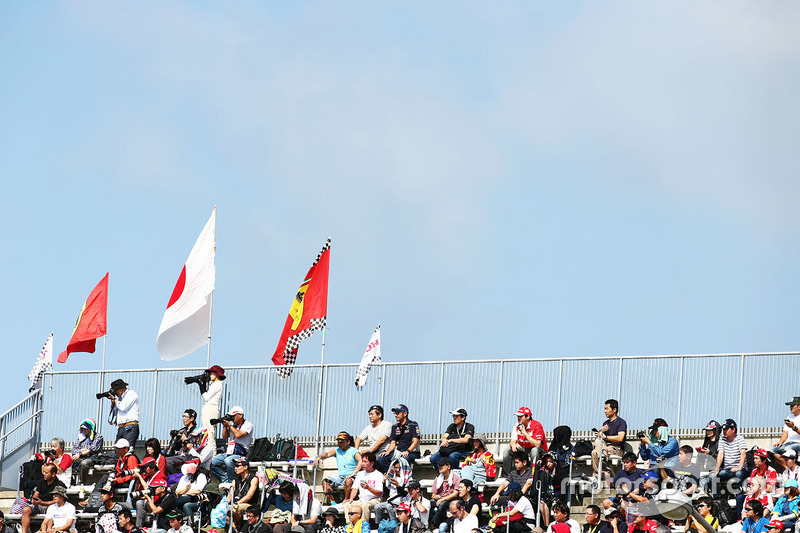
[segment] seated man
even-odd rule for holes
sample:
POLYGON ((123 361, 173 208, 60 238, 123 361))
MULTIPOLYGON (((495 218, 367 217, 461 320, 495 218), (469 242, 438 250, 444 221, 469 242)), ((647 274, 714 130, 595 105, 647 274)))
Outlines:
POLYGON ((102 504, 97 512, 97 516, 95 524, 95 533, 118 533, 118 518, 120 513, 125 507, 115 501, 115 497, 114 492, 110 485, 106 485, 99 489, 101 496, 102 504))
POLYGON ((394 530, 394 533, 424 533, 428 531, 427 526, 421 522, 418 518, 413 517, 411 513, 411 508, 408 503, 401 503, 398 507, 396 511, 397 520, 399 523, 398 527, 394 530))
POLYGON ((630 509, 629 514, 633 521, 628 526, 628 533, 655 533, 660 524, 654 520, 648 519, 646 515, 638 511, 630 509))
POLYGON ((234 406, 227 415, 234 417, 232 421, 223 419, 222 423, 224 426, 222 436, 228 443, 226 451, 213 457, 211 464, 211 472, 221 482, 231 481, 234 477, 234 463, 235 459, 246 456, 252 441, 253 424, 245 419, 243 409, 239 406, 234 406))
POLYGON ((269 526, 261 520, 261 511, 258 505, 254 504, 247 508, 245 515, 245 522, 240 531, 240 533, 269 533, 269 526))
POLYGON ((691 497, 698 485, 700 474, 700 470, 692 461, 694 450, 690 445, 684 445, 679 448, 678 461, 669 469, 661 468, 661 475, 662 479, 668 479, 672 481, 671 488, 678 490, 691 497))
MULTIPOLYGON (((719 530, 719 520, 711 514, 712 504, 712 500, 707 497, 700 497, 695 505, 695 506, 699 513, 714 530, 719 530)), ((705 533, 704 527, 691 516, 686 517, 685 530, 688 533, 705 533)))
POLYGON ((395 415, 397 423, 392 426, 391 440, 387 449, 378 456, 381 471, 386 472, 391 462, 399 456, 405 458, 411 465, 420 455, 418 449, 420 438, 419 426, 417 422, 409 420, 408 415, 408 407, 403 404, 397 404, 399 405, 391 410, 395 415))
MULTIPOLYGON (((295 492, 293 499, 292 518, 290 523, 291 531, 299 532, 301 529, 306 533, 315 533, 317 530, 318 522, 322 515, 323 510, 321 502, 312 495, 300 493, 299 486, 295 492)), ((276 527, 275 533, 280 533, 276 527)))
POLYGON ((170 527, 169 521, 167 514, 176 509, 176 499, 174 495, 167 491, 167 486, 166 481, 162 478, 156 478, 151 482, 150 486, 155 490, 155 494, 151 496, 149 492, 144 495, 147 502, 147 510, 154 515, 155 524, 154 528, 156 532, 160 531, 165 533, 170 527))
POLYGON ((196 412, 192 409, 186 409, 182 416, 182 421, 183 427, 176 431, 165 451, 166 461, 166 474, 169 475, 179 472, 183 463, 189 459, 188 451, 186 445, 197 426, 196 421, 196 412))
POLYGON ((388 447, 390 440, 392 425, 390 422, 384 420, 384 414, 382 406, 378 405, 372 405, 368 411, 370 423, 356 438, 355 446, 360 452, 370 451, 378 455, 382 454, 388 447))
POLYGON ((678 459, 671 459, 677 457, 679 448, 679 444, 676 438, 669 435, 669 428, 666 421, 662 418, 656 418, 653 423, 649 428, 649 433, 645 435, 641 434, 637 435, 640 441, 639 455, 644 460, 649 460, 649 464, 651 468, 655 468, 661 465, 669 467, 678 459))
MULTIPOLYGON (((157 468, 157 464, 153 457, 145 457, 139 465, 139 471, 134 472, 133 476, 136 480, 134 488, 134 492, 143 493, 150 490, 150 487, 154 486, 154 481, 163 481, 165 487, 167 482, 166 477, 157 468)), ((136 522, 136 527, 141 528, 145 526, 144 522, 147 506, 147 500, 143 497, 136 497, 132 494, 130 494, 132 505, 137 511, 136 522)))
POLYGON ((74 505, 70 503, 66 500, 66 488, 62 486, 57 486, 52 491, 52 495, 54 499, 54 503, 47 507, 46 517, 41 526, 40 532, 44 533, 67 532, 73 529, 76 517, 76 511, 74 505))
POLYGON ((462 462, 472 450, 471 441, 475 433, 475 429, 473 425, 466 422, 467 412, 465 408, 458 408, 450 413, 453 418, 453 423, 448 426, 441 437, 439 450, 430 456, 430 463, 436 467, 441 457, 449 458, 452 469, 459 469, 461 460, 462 462))
POLYGON ((434 479, 431 490, 433 502, 433 515, 431 519, 431 525, 437 528, 445 519, 449 508, 450 502, 458 497, 457 486, 461 481, 460 476, 453 471, 449 459, 441 457, 437 465, 440 474, 434 479))
POLYGON ((385 518, 392 520, 396 520, 395 508, 401 503, 410 501, 410 497, 407 492, 407 486, 411 477, 411 468, 407 461, 401 458, 394 461, 391 465, 388 472, 384 476, 384 484, 387 495, 386 500, 379 503, 374 507, 375 522, 379 524, 385 518))
POLYGON ((57 466, 54 464, 46 464, 41 467, 42 469, 43 478, 35 488, 29 505, 22 510, 21 523, 22 533, 29 533, 30 522, 32 514, 45 514, 50 506, 57 502, 53 496, 53 491, 58 487, 66 488, 63 482, 56 477, 57 473, 57 466))
POLYGON ((115 464, 114 475, 114 479, 110 481, 112 488, 118 488, 127 486, 135 479, 132 470, 138 468, 139 464, 138 458, 133 452, 127 440, 123 438, 117 441, 114 446, 117 456, 117 460, 115 464))
POLYGON ((71 485, 72 475, 72 458, 70 454, 65 453, 65 444, 63 439, 59 438, 54 438, 50 440, 51 449, 46 452, 46 464, 51 463, 57 466, 57 476, 64 484, 67 488, 71 485))
POLYGON ((209 429, 202 427, 198 427, 191 433, 190 438, 184 443, 185 455, 186 455, 185 462, 196 462, 201 470, 209 472, 214 454, 216 450, 213 448, 209 429))
POLYGON ((192 529, 187 525, 183 523, 183 516, 181 512, 176 509, 172 509, 166 516, 169 522, 170 528, 167 533, 192 533, 192 529))
POLYGON ((775 445, 772 450, 778 463, 782 468, 786 469, 785 451, 792 450, 797 454, 800 450, 800 397, 795 397, 785 404, 789 407, 790 412, 784 419, 783 431, 779 440, 775 445))
POLYGON ((601 519, 601 510, 599 506, 595 505, 590 505, 586 508, 585 515, 586 522, 582 529, 582 533, 612 533, 613 529, 612 525, 608 522, 601 519))
POLYGON ((650 515, 657 512, 650 502, 658 492, 658 486, 657 484, 659 476, 655 471, 649 470, 642 475, 642 484, 636 487, 627 494, 626 498, 622 501, 621 508, 629 514, 636 510, 644 514, 650 515))
POLYGON ((383 475, 375 469, 376 457, 374 453, 367 452, 362 455, 362 469, 356 476, 353 487, 349 495, 343 502, 343 507, 346 515, 357 509, 361 512, 364 522, 368 523, 371 511, 380 500, 383 490, 383 475))
POLYGON ((338 469, 338 475, 330 475, 325 477, 322 481, 326 506, 335 500, 334 489, 343 489, 346 497, 351 491, 354 477, 361 468, 361 456, 356 447, 352 446, 353 442, 353 438, 347 432, 343 431, 337 435, 337 448, 330 450, 319 455, 315 458, 313 464, 316 469, 322 460, 331 457, 335 455, 338 469))
POLYGON ((503 458, 503 475, 513 470, 513 462, 515 455, 518 451, 523 451, 527 453, 529 457, 528 463, 532 465, 548 450, 545 434, 542 425, 537 421, 532 419, 532 413, 530 409, 523 406, 516 411, 517 423, 513 429, 509 447, 505 452, 503 458))
POLYGON ((267 512, 272 507, 281 511, 291 511, 293 507, 293 502, 295 487, 291 482, 283 481, 279 487, 277 495, 273 493, 266 498, 261 508, 263 512, 267 512))
POLYGON ((719 495, 720 489, 730 481, 729 489, 734 492, 740 489, 740 484, 746 477, 747 473, 745 468, 746 452, 746 444, 744 438, 737 434, 738 430, 736 422, 731 419, 726 419, 722 426, 723 437, 719 440, 716 468, 710 475, 701 477, 700 484, 706 493, 713 496, 719 495))
POLYGON ((103 437, 96 433, 96 424, 94 420, 90 419, 85 419, 81 421, 79 428, 79 438, 73 445, 71 453, 73 472, 76 468, 78 472, 77 479, 80 484, 85 484, 89 471, 94 465, 93 459, 102 452, 104 441, 103 437))
POLYGON ((404 499, 407 504, 409 505, 412 518, 417 518, 427 528, 429 524, 429 519, 431 507, 431 501, 426 498, 422 495, 420 482, 412 480, 407 484, 407 495, 404 499))
MULTIPOLYGON (((752 471, 749 477, 750 482, 759 478, 760 481, 759 486, 767 493, 774 493, 777 485, 777 473, 775 469, 769 466, 768 461, 768 454, 766 450, 759 448, 754 451, 753 458, 755 467, 752 471)), ((742 493, 736 495, 737 507, 739 511, 743 506, 747 495, 742 493)))
POLYGON ((120 512, 118 517, 119 523, 119 529, 118 527, 120 533, 143 533, 141 529, 135 527, 133 518, 131 510, 124 507, 120 512))
POLYGON ((552 511, 554 521, 550 523, 547 529, 547 533, 580 533, 580 526, 576 520, 570 518, 570 510, 568 506, 559 500, 553 506, 552 511))
POLYGON ((467 511, 465 503, 460 499, 449 502, 449 510, 454 518, 453 527, 453 533, 471 533, 474 529, 478 529, 479 525, 477 516, 472 514, 467 511))
POLYGON ((515 453, 513 460, 514 468, 507 473, 504 481, 499 486, 490 500, 491 505, 504 504, 507 498, 501 500, 501 496, 505 491, 509 484, 515 482, 521 486, 521 492, 527 495, 532 483, 532 469, 529 465, 529 454, 525 451, 520 450, 515 453))
POLYGON ((645 472, 637 468, 637 458, 635 454, 631 452, 626 452, 622 457, 623 468, 614 476, 612 483, 612 489, 617 491, 617 495, 612 499, 607 499, 603 500, 603 505, 604 509, 609 509, 613 507, 618 506, 625 496, 634 489, 637 483, 645 472))
POLYGON ((228 494, 228 500, 232 507, 232 512, 235 526, 237 530, 241 528, 242 518, 243 513, 252 505, 257 504, 260 500, 260 493, 257 475, 249 471, 249 463, 247 459, 242 456, 234 460, 235 475, 233 489, 228 494))

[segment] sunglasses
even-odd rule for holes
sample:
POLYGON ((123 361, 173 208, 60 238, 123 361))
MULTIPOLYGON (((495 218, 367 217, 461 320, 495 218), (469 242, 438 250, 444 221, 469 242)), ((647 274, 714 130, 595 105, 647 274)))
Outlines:
POLYGON ((753 509, 751 508, 745 508, 745 511, 749 512, 753 512, 753 509))
POLYGON ((707 504, 699 504, 695 507, 698 509, 705 507, 709 507, 708 506, 707 504))
POLYGON ((347 514, 350 516, 357 515, 359 515, 362 513, 358 512, 351 512, 347 514))

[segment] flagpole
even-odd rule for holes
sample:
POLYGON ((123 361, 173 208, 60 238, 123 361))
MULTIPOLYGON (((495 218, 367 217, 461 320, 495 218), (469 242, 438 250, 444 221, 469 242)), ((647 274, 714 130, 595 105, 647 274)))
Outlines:
MULTIPOLYGON (((106 343, 107 333, 103 337, 103 345, 102 356, 101 371, 99 377, 99 390, 103 391, 104 383, 105 362, 106 348, 106 343)), ((102 424, 102 402, 98 401, 97 416, 96 420, 97 422, 97 433, 99 434, 102 424)))
POLYGON ((318 401, 317 410, 316 433, 315 455, 319 455, 321 447, 320 444, 320 429, 323 389, 324 363, 325 347, 325 342, 327 327, 324 327, 322 333, 321 361, 320 364, 320 373, 318 389, 318 401))
POLYGON ((211 338, 212 315, 213 307, 213 290, 209 297, 209 315, 208 332, 207 355, 207 359, 206 368, 210 368, 210 360, 211 338))

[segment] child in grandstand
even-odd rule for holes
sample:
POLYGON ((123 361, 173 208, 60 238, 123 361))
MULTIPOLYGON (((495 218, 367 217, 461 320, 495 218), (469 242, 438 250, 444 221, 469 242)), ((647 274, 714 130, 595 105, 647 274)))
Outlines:
POLYGON ((473 453, 466 457, 462 463, 461 474, 461 478, 472 481, 476 485, 484 483, 488 480, 494 480, 497 473, 495 459, 491 452, 486 450, 486 436, 479 434, 474 436, 471 442, 474 449, 473 453))
MULTIPOLYGON (((719 530, 719 520, 713 515, 711 513, 712 500, 707 497, 700 497, 695 505, 698 512, 714 530, 719 530)), ((704 533, 705 530, 693 517, 689 516, 686 521, 685 526, 686 533, 704 533)))
POLYGON ((118 517, 121 511, 125 508, 119 503, 115 502, 114 493, 110 485, 106 485, 100 489, 102 504, 97 513, 95 528, 95 533, 117 533, 119 529, 118 525, 118 517))
POLYGON ((798 483, 793 480, 788 480, 784 486, 784 496, 777 500, 772 512, 772 518, 782 520, 786 529, 792 528, 793 529, 800 513, 800 498, 798 498, 798 483))

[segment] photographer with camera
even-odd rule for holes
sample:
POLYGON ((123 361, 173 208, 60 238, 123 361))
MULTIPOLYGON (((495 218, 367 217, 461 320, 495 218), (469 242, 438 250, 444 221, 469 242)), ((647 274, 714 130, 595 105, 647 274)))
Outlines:
POLYGON ((63 482, 65 487, 69 488, 71 484, 72 474, 72 459, 71 455, 65 453, 64 448, 65 444, 63 439, 57 437, 50 440, 51 449, 43 453, 46 457, 45 464, 53 463, 57 468, 57 478, 63 482))
POLYGON ((96 394, 97 399, 107 398, 112 401, 111 412, 109 418, 109 422, 118 426, 116 440, 125 439, 134 446, 139 436, 139 402, 137 392, 127 388, 128 384, 121 379, 116 379, 111 383, 110 390, 96 394))
POLYGON ((198 428, 196 421, 196 412, 192 409, 186 409, 183 414, 183 423, 184 427, 179 430, 173 430, 170 432, 171 438, 170 442, 165 453, 166 457, 166 474, 171 475, 180 472, 181 466, 188 461, 194 460, 190 452, 192 448, 191 443, 192 439, 192 435, 198 428))
MULTIPOLYGON (((159 477, 150 482, 150 488, 154 491, 154 495, 150 495, 151 491, 147 491, 143 495, 146 501, 147 510, 153 514, 155 523, 154 527, 155 531, 161 531, 166 532, 170 527, 169 520, 167 516, 170 511, 176 510, 176 497, 168 490, 166 479, 159 477)), ((139 515, 137 510, 137 523, 139 519, 139 515)))
POLYGON ((150 456, 144 458, 139 465, 139 469, 135 471, 133 475, 137 481, 134 491, 130 493, 130 499, 137 512, 136 519, 136 526, 140 528, 144 526, 144 517, 147 503, 143 496, 150 492, 150 488, 156 482, 163 481, 166 486, 166 478, 163 473, 158 470, 156 460, 150 456))
MULTIPOLYGON (((220 417, 220 405, 223 389, 223 382, 226 378, 224 369, 218 365, 213 365, 205 371, 201 375, 188 377, 184 380, 186 384, 197 383, 199 387, 204 403, 201 409, 201 421, 204 426, 210 429, 214 427, 212 420, 220 417)), ((215 432, 210 431, 209 438, 212 448, 216 448, 215 432)))
POLYGON ((116 488, 125 486, 131 483, 134 479, 133 473, 139 467, 139 461, 137 457, 133 452, 128 441, 124 438, 118 440, 114 446, 117 457, 114 471, 109 478, 111 485, 116 488))
MULTIPOLYGON (((220 419, 211 419, 211 424, 224 424, 222 436, 228 441, 226 452, 214 456, 211 462, 211 472, 221 483, 230 481, 235 477, 234 466, 235 459, 246 456, 252 441, 253 424, 245 419, 242 406, 234 406, 229 413, 220 419)), ((209 441, 212 432, 209 430, 209 441)))

